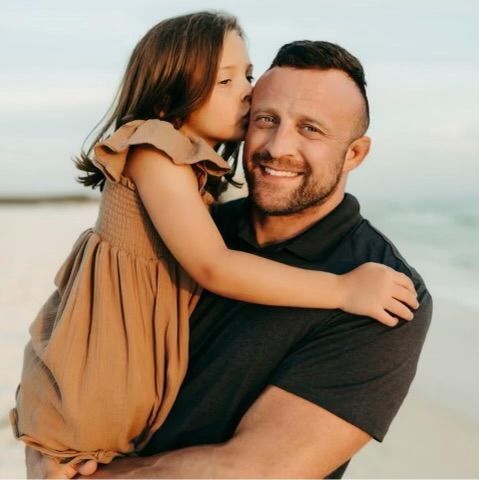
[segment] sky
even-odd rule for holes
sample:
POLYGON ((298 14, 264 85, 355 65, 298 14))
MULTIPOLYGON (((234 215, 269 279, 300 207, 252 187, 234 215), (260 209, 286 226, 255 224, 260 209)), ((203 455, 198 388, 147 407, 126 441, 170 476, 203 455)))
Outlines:
POLYGON ((281 44, 298 39, 328 40, 340 44, 360 59, 365 67, 372 118, 370 131, 373 146, 367 161, 349 177, 350 190, 364 195, 398 198, 402 196, 440 198, 479 196, 479 28, 479 0, 412 0, 270 1, 201 1, 105 0, 74 2, 55 0, 0 0, 0 196, 82 193, 86 190, 74 182, 75 171, 71 158, 78 153, 82 143, 109 107, 120 81, 130 53, 141 36, 158 21, 171 16, 206 9, 220 9, 236 14, 246 33, 256 78, 264 71, 281 44))

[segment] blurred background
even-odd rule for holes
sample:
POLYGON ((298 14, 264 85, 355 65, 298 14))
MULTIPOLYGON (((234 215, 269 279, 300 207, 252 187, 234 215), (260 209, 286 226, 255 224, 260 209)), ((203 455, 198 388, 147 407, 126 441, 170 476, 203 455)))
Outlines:
MULTIPOLYGON (((411 391, 383 443, 371 443, 351 461, 346 478, 479 478, 479 350, 476 345, 479 334, 479 34, 479 2, 473 0, 331 1, 233 1, 85 0, 76 3, 57 0, 0 0, 0 397, 0 477, 24 477, 22 446, 13 440, 7 418, 21 370, 23 346, 28 336, 28 327, 53 288, 53 277, 80 232, 91 226, 96 217, 99 195, 76 184, 72 157, 111 104, 133 46, 152 25, 167 17, 204 9, 222 9, 237 15, 247 35, 256 78, 264 71, 281 44, 298 39, 319 39, 339 43, 360 58, 365 68, 371 105, 373 148, 365 164, 350 176, 348 191, 360 198, 363 215, 392 239, 409 262, 423 275, 435 301, 434 317, 411 391)), ((246 194, 235 190, 230 196, 246 194)))

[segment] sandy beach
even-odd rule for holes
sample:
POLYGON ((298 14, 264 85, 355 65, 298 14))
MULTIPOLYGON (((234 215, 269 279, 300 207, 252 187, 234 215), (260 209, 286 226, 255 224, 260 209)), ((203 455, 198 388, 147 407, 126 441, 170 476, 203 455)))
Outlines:
MULTIPOLYGON (((479 356, 477 346, 479 312, 471 307, 460 306, 440 298, 435 298, 435 310, 431 330, 421 359, 417 376, 408 396, 383 443, 372 442, 351 462, 346 478, 479 478, 479 417, 476 405, 479 401, 477 371, 479 356)), ((13 439, 6 415, 13 404, 14 392, 20 376, 23 348, 28 336, 27 330, 41 305, 53 289, 53 277, 80 232, 91 226, 95 219, 98 207, 95 202, 61 204, 15 205, 0 205, 0 222, 2 229, 0 240, 0 356, 0 478, 24 478, 23 446, 13 439)))

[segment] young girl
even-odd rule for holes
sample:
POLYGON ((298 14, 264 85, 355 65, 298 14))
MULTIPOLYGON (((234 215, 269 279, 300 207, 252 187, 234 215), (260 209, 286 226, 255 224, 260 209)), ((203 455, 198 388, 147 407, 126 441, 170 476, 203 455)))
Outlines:
POLYGON ((131 57, 113 112, 92 146, 76 164, 87 174, 80 180, 87 186, 100 186, 103 194, 96 226, 82 233, 55 278, 56 289, 30 327, 31 339, 25 350, 23 373, 11 419, 17 437, 31 447, 60 462, 69 462, 71 467, 86 459, 107 463, 117 456, 140 450, 164 421, 172 406, 186 372, 188 356, 188 318, 198 299, 201 286, 218 294, 243 301, 282 306, 340 308, 353 313, 370 316, 391 326, 397 321, 390 314, 410 320, 417 303, 414 288, 407 277, 379 264, 366 264, 343 276, 294 268, 242 252, 227 249, 206 207, 232 179, 233 172, 225 160, 233 155, 246 131, 253 74, 241 31, 234 18, 220 14, 203 12, 165 20, 151 29, 137 45, 131 57), (112 125, 115 131, 105 139, 112 125))

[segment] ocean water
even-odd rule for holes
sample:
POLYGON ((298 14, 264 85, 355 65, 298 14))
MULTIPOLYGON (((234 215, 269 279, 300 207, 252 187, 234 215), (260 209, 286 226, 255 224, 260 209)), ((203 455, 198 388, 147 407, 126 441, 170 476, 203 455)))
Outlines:
POLYGON ((479 197, 468 196, 459 198, 408 199, 404 200, 366 199, 362 201, 362 212, 378 228, 393 241, 409 263, 420 272, 434 296, 473 309, 479 310, 479 197))

